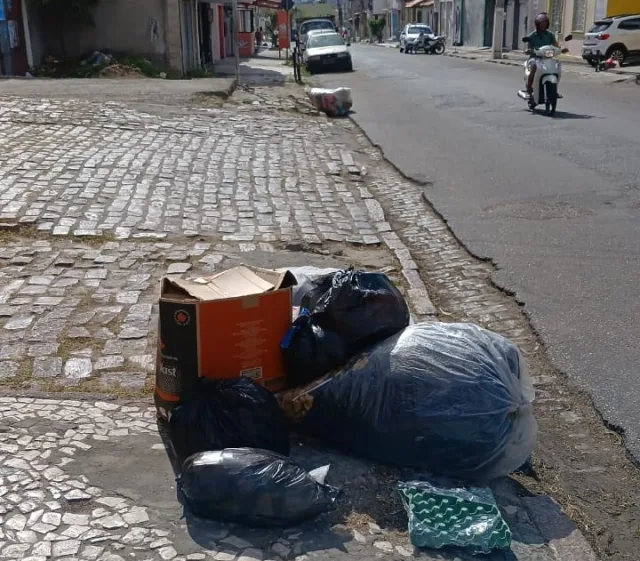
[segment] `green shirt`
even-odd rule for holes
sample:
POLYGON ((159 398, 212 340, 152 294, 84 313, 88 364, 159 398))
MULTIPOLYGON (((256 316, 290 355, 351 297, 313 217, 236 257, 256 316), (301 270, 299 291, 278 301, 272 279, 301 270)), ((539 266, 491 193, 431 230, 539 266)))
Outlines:
POLYGON ((540 33, 536 31, 533 32, 528 36, 530 40, 529 45, 532 50, 537 50, 545 46, 551 46, 556 43, 556 39, 553 33, 547 30, 540 33))

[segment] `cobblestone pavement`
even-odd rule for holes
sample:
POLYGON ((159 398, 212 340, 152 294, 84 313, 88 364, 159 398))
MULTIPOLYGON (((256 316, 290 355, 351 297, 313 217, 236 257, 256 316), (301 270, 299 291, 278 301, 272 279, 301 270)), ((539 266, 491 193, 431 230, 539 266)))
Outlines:
POLYGON ((359 173, 348 156, 331 145, 330 136, 336 127, 326 119, 284 121, 280 116, 253 113, 251 120, 228 110, 201 110, 194 115, 162 119, 111 104, 99 106, 86 102, 43 101, 36 104, 17 99, 4 101, 0 110, 0 222, 38 225, 36 230, 58 236, 96 236, 110 231, 117 239, 222 234, 222 241, 249 241, 302 240, 309 243, 333 241, 373 244, 381 242, 354 187, 338 177, 342 168, 353 174, 359 173))
MULTIPOLYGON (((10 98, 0 106, 0 338, 0 386, 30 397, 0 397, 0 559, 121 561, 125 559, 247 561, 333 559, 471 559, 465 552, 438 554, 414 552, 407 542, 404 518, 393 485, 398 476, 362 462, 299 445, 293 455, 311 468, 331 461, 330 481, 346 489, 340 512, 289 532, 262 532, 183 518, 176 496, 173 471, 148 398, 136 402, 70 399, 49 394, 33 398, 33 391, 82 391, 143 395, 152 378, 158 280, 164 273, 201 274, 243 261, 268 266, 309 263, 324 266, 352 262, 362 266, 387 268, 402 284, 418 320, 434 316, 422 276, 432 281, 438 307, 467 310, 469 318, 504 331, 510 320, 511 335, 528 350, 531 336, 517 309, 486 289, 489 265, 475 263, 449 236, 447 229, 425 206, 416 187, 401 179, 364 141, 354 144, 347 124, 287 111, 268 114, 250 100, 240 106, 154 114, 111 103, 99 106, 84 101, 33 101, 10 98), (451 247, 428 247, 437 240, 451 247)), ((595 559, 574 526, 546 496, 527 497, 514 481, 499 482, 495 492, 514 533, 513 551, 489 556, 490 560, 587 561, 595 559)))

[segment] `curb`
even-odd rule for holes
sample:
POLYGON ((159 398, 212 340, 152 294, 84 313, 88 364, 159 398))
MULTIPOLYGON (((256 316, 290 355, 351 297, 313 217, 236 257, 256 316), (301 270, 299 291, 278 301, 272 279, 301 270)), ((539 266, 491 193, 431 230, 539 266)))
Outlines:
MULTIPOLYGON (((236 77, 232 78, 230 83, 227 87, 219 89, 213 89, 208 91, 198 92, 208 96, 215 97, 219 98, 225 101, 229 99, 238 87, 238 81, 236 77)), ((218 77, 227 79, 227 77, 223 76, 218 77)))

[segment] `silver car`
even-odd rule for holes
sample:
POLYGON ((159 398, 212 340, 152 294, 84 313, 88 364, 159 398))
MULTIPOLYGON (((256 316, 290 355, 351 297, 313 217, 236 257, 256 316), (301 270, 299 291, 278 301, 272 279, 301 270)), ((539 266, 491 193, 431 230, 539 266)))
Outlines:
POLYGON ((433 35, 433 31, 428 25, 424 24, 416 23, 418 24, 409 24, 405 26, 400 35, 400 53, 405 52, 407 43, 412 42, 419 37, 422 32, 426 35, 433 35))
POLYGON ((325 69, 336 69, 351 72, 353 68, 352 58, 347 46, 339 33, 332 33, 313 33, 308 36, 307 47, 304 52, 303 57, 303 61, 310 73, 315 73, 325 69))

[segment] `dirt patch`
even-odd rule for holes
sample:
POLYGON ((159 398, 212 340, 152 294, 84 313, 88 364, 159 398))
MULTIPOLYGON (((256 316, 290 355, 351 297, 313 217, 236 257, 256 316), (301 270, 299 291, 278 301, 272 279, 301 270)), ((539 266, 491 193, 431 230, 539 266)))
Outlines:
POLYGON ((142 78, 145 76, 139 68, 116 63, 102 69, 99 73, 99 77, 104 78, 142 78))

